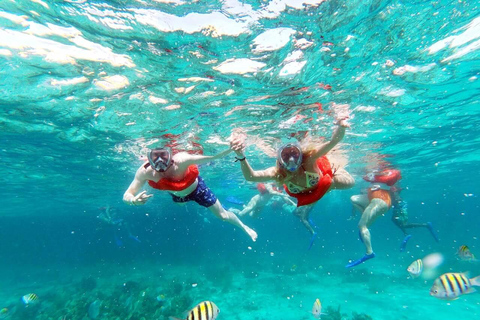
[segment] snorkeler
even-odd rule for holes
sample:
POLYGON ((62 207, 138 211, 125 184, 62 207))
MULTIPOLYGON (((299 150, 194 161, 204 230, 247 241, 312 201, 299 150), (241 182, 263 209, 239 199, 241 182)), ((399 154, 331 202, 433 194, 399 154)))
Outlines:
POLYGON ((262 170, 257 171, 253 170, 244 154, 245 144, 245 136, 240 135, 233 138, 231 142, 231 149, 235 151, 237 155, 237 159, 240 163, 243 175, 247 181, 259 182, 274 181, 280 184, 284 184, 287 194, 297 199, 297 206, 296 215, 312 235, 312 239, 310 243, 310 248, 317 234, 309 220, 309 215, 315 203, 323 197, 329 191, 335 189, 346 189, 351 188, 354 184, 354 179, 345 169, 339 168, 336 170, 332 170, 333 165, 327 157, 327 153, 331 150, 341 141, 345 134, 345 130, 349 126, 345 119, 338 120, 338 125, 334 132, 330 141, 308 148, 303 148, 297 143, 290 143, 283 146, 278 150, 277 162, 275 166, 262 170))
POLYGON ((434 230, 431 222, 423 223, 408 223, 408 219, 407 202, 401 199, 400 194, 402 188, 394 186, 391 189, 393 197, 393 205, 392 203, 393 212, 391 220, 403 233, 405 237, 402 242, 400 247, 400 251, 405 251, 408 240, 413 236, 407 233, 406 229, 415 228, 427 228, 436 242, 440 242, 439 241, 438 237, 434 230))
POLYGON ((362 214, 358 224, 360 240, 362 241, 366 248, 366 254, 360 259, 353 261, 346 265, 346 269, 355 266, 375 257, 375 253, 373 252, 369 228, 379 216, 383 215, 392 207, 392 193, 389 188, 402 178, 399 170, 390 170, 384 170, 380 172, 372 172, 363 177, 363 179, 371 183, 370 187, 367 190, 368 194, 355 195, 351 197, 351 201, 355 209, 359 210, 362 214))
POLYGON ((254 218, 258 217, 265 205, 276 196, 280 199, 287 203, 294 205, 296 205, 288 196, 280 192, 271 184, 258 183, 257 188, 260 194, 253 196, 249 202, 242 210, 238 212, 238 215, 242 217, 248 214, 254 218))
POLYGON ((137 171, 134 179, 123 196, 123 201, 128 204, 133 205, 144 205, 152 195, 146 194, 146 191, 139 192, 146 182, 155 189, 168 191, 172 197, 173 201, 179 203, 194 201, 200 205, 207 208, 217 217, 241 228, 255 242, 257 238, 257 233, 252 229, 241 222, 235 214, 224 209, 220 202, 213 193, 206 185, 203 179, 200 177, 197 165, 204 164, 223 157, 232 151, 230 149, 213 156, 195 155, 184 152, 180 152, 173 154, 172 149, 165 147, 151 150, 148 154, 148 161, 141 165, 137 171))

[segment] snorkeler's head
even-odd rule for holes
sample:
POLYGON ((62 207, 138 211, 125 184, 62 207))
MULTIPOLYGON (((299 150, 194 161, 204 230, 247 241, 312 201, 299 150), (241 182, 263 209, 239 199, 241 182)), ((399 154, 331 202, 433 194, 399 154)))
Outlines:
POLYGON ((302 163, 303 158, 303 154, 300 146, 296 143, 288 143, 280 148, 278 151, 278 155, 277 159, 280 166, 290 172, 294 172, 298 170, 302 163))
POLYGON ((164 148, 157 148, 150 151, 147 156, 150 164, 153 169, 159 172, 165 172, 171 165, 173 161, 172 160, 172 151, 170 148, 166 147, 164 148))

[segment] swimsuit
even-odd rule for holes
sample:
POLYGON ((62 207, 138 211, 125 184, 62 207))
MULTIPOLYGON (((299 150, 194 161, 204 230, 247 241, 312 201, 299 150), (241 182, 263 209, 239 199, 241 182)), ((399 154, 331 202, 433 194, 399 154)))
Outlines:
POLYGON ((401 179, 401 173, 399 170, 392 169, 388 170, 384 170, 377 174, 373 175, 373 177, 365 176, 364 180, 374 183, 368 190, 368 198, 371 202, 372 199, 380 199, 384 201, 390 210, 392 203, 392 195, 390 191, 390 187, 394 185, 397 181, 401 179))
POLYGON ((292 183, 285 184, 285 189, 288 194, 292 197, 297 198, 297 207, 308 205, 314 203, 322 198, 326 194, 330 187, 333 181, 333 174, 330 163, 326 156, 321 156, 323 157, 318 158, 316 162, 318 169, 322 172, 323 176, 321 177, 316 173, 306 172, 307 189, 297 186, 292 183))
POLYGON ((191 193, 183 197, 179 197, 171 193, 170 193, 174 202, 178 202, 181 203, 191 201, 195 201, 200 205, 208 208, 216 203, 217 199, 213 193, 206 185, 203 179, 199 175, 198 180, 198 184, 195 190, 191 193))
POLYGON ((216 203, 217 199, 213 193, 206 185, 203 179, 199 175, 198 167, 195 164, 188 167, 182 180, 176 181, 166 178, 162 178, 157 182, 149 180, 148 183, 152 188, 169 191, 182 191, 189 187, 198 179, 198 184, 194 191, 184 197, 180 197, 170 193, 174 202, 182 202, 195 201, 200 205, 208 208, 216 203))
POLYGON ((317 185, 320 178, 319 174, 315 172, 311 172, 305 171, 306 179, 306 187, 298 186, 291 182, 287 182, 287 186, 289 191, 296 194, 300 193, 305 190, 317 185))
POLYGON ((390 209, 392 202, 390 192, 386 190, 382 189, 375 189, 369 188, 368 191, 368 198, 370 202, 373 199, 380 199, 384 201, 387 205, 389 209, 390 209))

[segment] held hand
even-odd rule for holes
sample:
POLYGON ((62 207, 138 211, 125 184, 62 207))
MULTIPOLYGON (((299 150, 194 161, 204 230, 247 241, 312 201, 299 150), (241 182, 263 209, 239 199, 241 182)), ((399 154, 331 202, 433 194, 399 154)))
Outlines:
POLYGON ((152 194, 147 195, 146 192, 147 191, 143 191, 140 193, 132 199, 131 204, 134 205, 144 205, 149 198, 153 196, 152 194))
POLYGON ((347 121, 348 117, 349 118, 348 116, 346 117, 337 119, 337 124, 339 127, 346 128, 350 128, 350 124, 347 121))
POLYGON ((232 136, 232 138, 230 142, 230 149, 234 151, 237 155, 242 156, 243 156, 245 147, 245 136, 243 135, 234 135, 236 136, 232 136))

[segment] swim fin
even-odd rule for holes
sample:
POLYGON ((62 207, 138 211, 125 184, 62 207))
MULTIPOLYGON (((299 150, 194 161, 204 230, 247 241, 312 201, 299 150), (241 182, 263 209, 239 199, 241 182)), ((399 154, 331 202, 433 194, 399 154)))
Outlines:
POLYGON ((400 246, 400 250, 401 252, 405 251, 408 240, 413 236, 409 234, 407 235, 406 235, 402 242, 400 246))
POLYGON ((370 254, 366 254, 361 258, 357 260, 351 262, 344 267, 349 268, 350 268, 358 265, 366 261, 375 257, 375 253, 373 252, 370 254))
POLYGON ((427 222, 427 227, 429 230, 432 236, 435 240, 437 242, 439 242, 439 239, 434 229, 433 230, 433 226, 431 222, 427 222))
POLYGON ((317 236, 317 234, 318 233, 314 232, 310 241, 310 243, 308 249, 309 251, 313 245, 314 242, 317 236))

